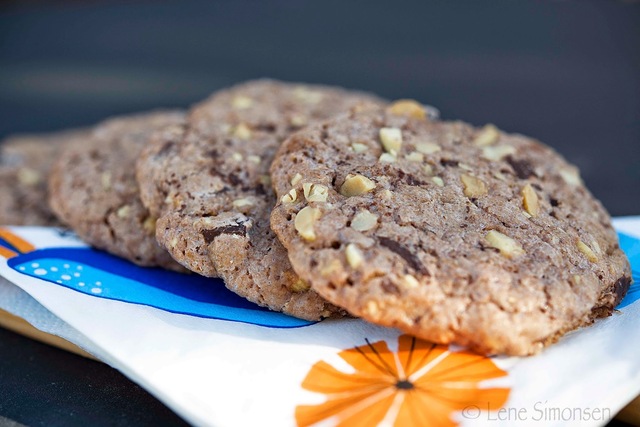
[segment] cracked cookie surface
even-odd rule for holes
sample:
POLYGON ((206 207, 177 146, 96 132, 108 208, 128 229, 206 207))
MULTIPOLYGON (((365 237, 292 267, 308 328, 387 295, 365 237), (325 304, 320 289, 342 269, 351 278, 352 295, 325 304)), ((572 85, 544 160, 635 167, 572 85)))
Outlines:
POLYGON ((269 169, 273 155, 285 138, 306 125, 328 118, 364 103, 381 102, 373 96, 330 87, 259 80, 241 84, 217 93, 192 109, 185 126, 168 129, 157 134, 138 162, 137 173, 143 202, 158 218, 156 233, 157 239, 178 261, 191 270, 209 277, 221 276, 230 290, 258 304, 301 318, 315 320, 343 312, 312 292, 294 272, 290 265, 286 252, 270 229, 269 217, 275 198, 270 182, 269 169))
POLYGON ((47 180, 55 158, 62 150, 84 139, 88 131, 82 130, 71 130, 37 135, 18 135, 9 137, 0 144, 0 224, 7 225, 62 226, 48 205, 47 180))
POLYGON ((550 148, 528 137, 504 133, 490 125, 479 129, 461 122, 440 122, 426 119, 394 104, 389 108, 358 112, 308 128, 292 136, 281 147, 272 165, 272 179, 279 201, 272 213, 272 227, 286 248, 295 271, 326 299, 371 322, 397 328, 435 342, 460 344, 486 354, 501 353, 516 355, 534 354, 566 332, 609 314, 626 293, 631 279, 629 264, 620 247, 606 211, 584 186, 576 169, 550 148))
POLYGON ((49 190, 51 207, 60 219, 69 226, 87 243, 143 266, 158 266, 175 270, 183 270, 155 240, 155 219, 142 204, 135 176, 135 161, 152 133, 165 127, 182 123, 185 114, 175 111, 162 111, 114 118, 99 124, 78 144, 64 151, 56 161, 50 177, 49 190))

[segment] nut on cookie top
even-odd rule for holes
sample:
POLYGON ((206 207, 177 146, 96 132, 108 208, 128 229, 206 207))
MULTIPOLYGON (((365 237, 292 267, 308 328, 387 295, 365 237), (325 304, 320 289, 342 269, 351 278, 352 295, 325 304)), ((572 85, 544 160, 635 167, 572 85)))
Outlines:
POLYGON ((568 330, 590 323, 596 317, 609 314, 627 290, 630 280, 629 263, 620 249, 607 212, 583 185, 577 169, 548 147, 522 135, 506 134, 490 124, 478 129, 465 123, 430 120, 415 102, 404 100, 385 108, 368 109, 312 126, 292 136, 282 145, 271 167, 272 181, 279 200, 271 216, 272 227, 286 248, 295 271, 323 297, 357 315, 376 323, 393 326, 436 342, 463 344, 483 353, 533 354, 568 330))

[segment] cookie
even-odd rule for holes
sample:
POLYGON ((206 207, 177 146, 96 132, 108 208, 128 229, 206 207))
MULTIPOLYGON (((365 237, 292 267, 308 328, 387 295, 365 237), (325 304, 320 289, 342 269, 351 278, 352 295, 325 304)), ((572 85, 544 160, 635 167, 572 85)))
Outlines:
POLYGON ((87 243, 143 266, 157 266, 177 270, 182 269, 155 241, 155 220, 141 203, 135 175, 135 161, 151 135, 161 128, 182 123, 185 115, 181 112, 169 111, 126 116, 108 120, 96 126, 83 142, 64 151, 55 162, 50 178, 49 186, 50 204, 57 216, 68 225, 87 243))
POLYGON ((478 129, 461 122, 444 122, 425 119, 413 103, 401 102, 384 109, 357 112, 301 131, 282 144, 270 171, 279 202, 272 212, 272 227, 287 250, 295 271, 327 300, 371 322, 400 329, 433 342, 461 344, 484 354, 530 355, 537 352, 564 333, 611 313, 631 283, 629 263, 621 249, 607 212, 583 185, 576 168, 547 146, 525 136, 503 133, 491 125, 478 129))
POLYGON ((186 126, 167 129, 157 134, 154 141, 138 160, 138 178, 143 202, 157 218, 156 238, 179 262, 189 269, 206 276, 223 278, 229 289, 257 304, 301 318, 315 320, 342 312, 308 290, 308 285, 299 279, 291 267, 286 252, 270 229, 269 218, 275 198, 270 182, 269 169, 272 157, 282 141, 293 132, 310 123, 330 117, 366 102, 380 103, 374 96, 329 87, 283 83, 266 79, 242 84, 220 92, 193 108, 188 117, 186 126))
POLYGON ((86 135, 87 131, 81 130, 74 130, 38 135, 29 135, 13 136, 8 138, 0 144, 0 225, 9 225, 57 226, 61 225, 49 207, 47 200, 47 179, 55 157, 65 147, 79 141, 86 135))

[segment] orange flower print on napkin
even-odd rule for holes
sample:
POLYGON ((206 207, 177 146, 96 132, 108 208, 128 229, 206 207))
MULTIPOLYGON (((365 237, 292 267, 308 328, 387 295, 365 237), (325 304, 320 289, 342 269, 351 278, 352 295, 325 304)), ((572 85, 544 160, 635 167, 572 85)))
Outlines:
POLYGON ((347 427, 384 425, 405 426, 454 426, 458 424, 451 419, 454 413, 470 406, 497 409, 504 405, 509 396, 510 388, 479 388, 479 382, 504 376, 508 373, 497 367, 490 358, 465 351, 453 352, 446 346, 434 344, 403 334, 398 340, 398 352, 391 352, 384 340, 339 352, 339 356, 354 369, 354 373, 345 373, 323 361, 316 363, 310 370, 302 384, 303 389, 326 395, 326 402, 316 405, 301 405, 296 408, 295 415, 298 426, 309 426, 320 422, 347 427))

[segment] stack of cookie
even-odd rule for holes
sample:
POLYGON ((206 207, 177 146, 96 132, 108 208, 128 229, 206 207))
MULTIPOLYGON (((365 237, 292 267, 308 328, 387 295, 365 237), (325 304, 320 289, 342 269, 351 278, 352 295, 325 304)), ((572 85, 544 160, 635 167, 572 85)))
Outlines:
MULTIPOLYGON (((532 355, 566 332, 610 314, 630 286, 630 265, 620 248, 608 214, 583 185, 576 168, 543 144, 519 135, 508 135, 490 125, 477 129, 465 123, 437 121, 432 109, 408 100, 389 103, 372 95, 329 87, 258 80, 220 91, 187 112, 159 112, 113 119, 67 139, 49 177, 49 201, 54 213, 88 243, 144 266, 157 266, 222 278, 230 290, 262 306, 313 321, 350 314, 440 343, 458 343, 485 354, 532 355)), ((1 165, 0 171, 19 175, 16 165, 1 165)), ((44 176, 49 166, 36 166, 44 176)))

